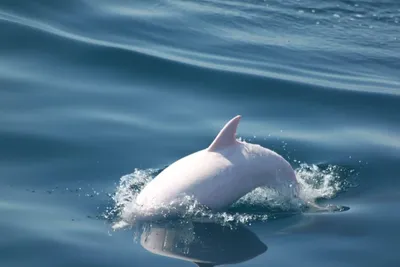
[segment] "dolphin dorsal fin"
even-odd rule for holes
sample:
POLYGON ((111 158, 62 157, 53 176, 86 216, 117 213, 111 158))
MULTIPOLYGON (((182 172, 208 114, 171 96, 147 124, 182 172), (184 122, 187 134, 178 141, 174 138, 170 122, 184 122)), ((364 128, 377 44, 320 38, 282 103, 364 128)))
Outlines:
POLYGON ((238 115, 237 116, 233 118, 225 125, 211 144, 207 149, 209 151, 215 151, 234 144, 237 142, 235 137, 237 129, 241 117, 242 116, 238 115))

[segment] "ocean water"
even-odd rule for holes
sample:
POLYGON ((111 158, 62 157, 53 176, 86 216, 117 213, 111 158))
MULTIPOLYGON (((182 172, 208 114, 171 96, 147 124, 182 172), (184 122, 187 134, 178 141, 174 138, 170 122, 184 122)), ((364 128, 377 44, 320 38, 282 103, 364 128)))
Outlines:
POLYGON ((278 1, 272 0, 106 0, 36 1, 2 0, 0 7, 0 266, 18 267, 33 266, 56 267, 77 266, 208 266, 234 264, 241 266, 375 266, 400 267, 400 256, 397 251, 400 234, 400 2, 396 0, 335 0, 331 1, 299 0, 278 1), (115 229, 122 208, 126 207, 141 188, 165 167, 181 157, 208 146, 226 121, 238 114, 243 115, 238 131, 238 138, 267 147, 279 153, 293 165, 306 196, 322 205, 335 205, 345 207, 341 212, 292 211, 266 188, 254 190, 225 212, 209 213, 192 204, 183 219, 134 224, 122 229, 115 229))

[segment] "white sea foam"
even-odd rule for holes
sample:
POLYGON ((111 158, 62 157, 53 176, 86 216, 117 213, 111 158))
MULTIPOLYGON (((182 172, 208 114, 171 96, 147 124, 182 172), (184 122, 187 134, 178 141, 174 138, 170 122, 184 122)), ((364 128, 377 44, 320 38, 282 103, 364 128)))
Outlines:
MULTIPOLYGON (((210 220, 224 224, 247 223, 254 221, 263 221, 276 218, 283 214, 294 213, 299 213, 308 204, 322 198, 327 199, 335 197, 338 192, 345 190, 349 186, 348 177, 354 173, 338 166, 329 165, 325 166, 310 165, 303 163, 295 170, 300 186, 300 199, 284 199, 278 193, 268 188, 257 188, 243 197, 233 204, 231 208, 224 212, 213 212, 202 206, 194 199, 188 196, 183 197, 164 207, 158 207, 157 214, 145 214, 149 219, 151 215, 157 215, 157 218, 175 215, 186 218, 206 218, 210 220)), ((133 173, 122 176, 113 198, 115 206, 107 214, 108 217, 113 217, 114 222, 114 228, 119 228, 134 224, 137 219, 143 218, 143 212, 138 213, 138 208, 135 204, 135 200, 137 196, 147 183, 151 181, 161 170, 155 169, 135 169, 133 173)))

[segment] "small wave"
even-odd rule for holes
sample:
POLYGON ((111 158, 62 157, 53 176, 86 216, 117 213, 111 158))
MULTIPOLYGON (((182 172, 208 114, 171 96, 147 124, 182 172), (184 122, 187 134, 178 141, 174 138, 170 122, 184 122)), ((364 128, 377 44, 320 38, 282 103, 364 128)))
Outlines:
MULTIPOLYGON (((176 43, 177 38, 160 34, 154 32, 162 31, 166 24, 164 19, 169 16, 165 11, 165 7, 156 9, 148 7, 138 10, 136 6, 134 12, 130 6, 111 4, 91 6, 93 19, 101 13, 102 17, 114 18, 118 12, 118 18, 123 19, 129 17, 135 18, 136 28, 141 30, 143 19, 151 17, 154 24, 153 32, 148 30, 138 31, 133 39, 130 32, 118 31, 111 34, 106 31, 90 31, 69 21, 58 21, 53 18, 45 18, 39 19, 12 11, 0 10, 0 22, 22 26, 31 30, 76 43, 126 52, 144 60, 159 59, 161 64, 167 64, 174 62, 206 69, 233 73, 276 80, 283 80, 306 85, 321 86, 326 89, 339 90, 346 90, 364 93, 368 92, 378 94, 398 95, 399 81, 388 73, 381 73, 371 72, 371 68, 355 69, 349 63, 345 71, 336 68, 338 61, 325 61, 326 55, 332 53, 332 57, 338 60, 350 56, 358 56, 357 61, 363 60, 363 55, 358 54, 360 50, 359 45, 365 46, 365 41, 362 37, 357 44, 340 44, 332 47, 332 41, 353 39, 355 38, 342 38, 343 31, 341 27, 334 31, 337 37, 330 41, 325 40, 331 38, 332 31, 328 31, 331 35, 321 39, 317 39, 300 34, 301 39, 295 35, 282 38, 268 37, 272 33, 254 25, 266 25, 262 22, 266 18, 267 22, 273 17, 265 17, 263 13, 255 16, 250 12, 239 11, 233 12, 244 18, 244 25, 239 28, 225 25, 217 28, 212 24, 205 23, 206 29, 195 33, 199 38, 191 45, 182 45, 182 42, 176 43), (200 47, 211 47, 208 42, 215 42, 223 40, 228 43, 234 48, 238 45, 257 48, 248 51, 256 51, 267 48, 265 55, 280 53, 272 62, 270 56, 266 58, 260 58, 260 53, 254 54, 248 52, 239 54, 236 49, 225 49, 223 53, 217 50, 198 49, 198 39, 210 40, 200 47), (295 48, 307 52, 321 49, 321 55, 313 55, 313 64, 298 63, 305 61, 293 59, 298 55, 290 53, 295 48), (155 17, 162 20, 155 23, 155 17), (340 53, 337 53, 337 47, 340 47, 340 53), (248 27, 254 27, 250 32, 248 27), (317 44, 317 48, 310 45, 317 44)), ((386 48, 397 43, 397 39, 385 31, 383 37, 377 39, 374 47, 362 47, 368 55, 376 57, 387 64, 391 64, 392 52, 386 48), (386 39, 388 45, 382 45, 382 38, 386 39)), ((188 3, 176 6, 172 5, 168 14, 175 14, 175 19, 183 14, 188 14, 188 3)), ((181 20, 168 25, 168 30, 175 30, 184 36, 192 36, 192 32, 183 31, 175 24, 181 20)), ((328 17, 325 25, 316 25, 312 29, 321 34, 321 28, 335 25, 335 21, 328 17)), ((292 17, 289 21, 284 14, 281 26, 284 22, 298 20, 298 11, 291 10, 292 17)), ((216 7, 203 7, 205 14, 212 14, 216 7)), ((85 16, 86 24, 91 25, 90 16, 85 16)), ((396 28, 386 23, 381 26, 390 29, 396 28)), ((253 6, 253 13, 261 10, 253 6)), ((365 35, 363 25, 360 36, 365 35)), ((227 19, 237 16, 231 13, 227 19)), ((397 25, 397 16, 390 19, 395 20, 397 25)), ((197 8, 197 16, 201 13, 197 8)), ((226 12, 225 8, 218 8, 226 12)), ((217 25, 221 22, 216 21, 217 25)))
MULTIPOLYGON (((302 163, 295 171, 300 185, 300 198, 296 199, 285 199, 277 192, 266 187, 257 188, 241 198, 228 209, 223 212, 213 212, 199 203, 193 198, 186 196, 176 200, 167 207, 161 207, 159 215, 164 218, 169 217, 173 214, 179 213, 179 217, 191 219, 196 218, 207 219, 224 225, 237 224, 248 224, 252 222, 272 220, 300 213, 306 209, 308 204, 323 199, 331 199, 341 192, 345 191, 352 186, 355 185, 352 178, 357 174, 354 170, 334 165, 319 165, 302 163)), ((133 173, 122 176, 118 185, 115 193, 112 197, 114 203, 114 207, 108 210, 104 217, 114 222, 114 228, 118 228, 132 224, 139 219, 135 199, 142 189, 156 176, 164 169, 135 169, 133 173)), ((344 210, 337 207, 329 210, 344 210)))

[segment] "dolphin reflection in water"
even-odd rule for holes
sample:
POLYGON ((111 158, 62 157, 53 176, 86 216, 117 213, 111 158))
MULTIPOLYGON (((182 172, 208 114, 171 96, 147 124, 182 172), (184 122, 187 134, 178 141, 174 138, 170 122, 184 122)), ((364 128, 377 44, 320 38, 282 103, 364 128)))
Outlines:
POLYGON ((240 226, 233 228, 215 223, 211 222, 173 222, 149 223, 145 225, 144 230, 140 238, 140 243, 146 250, 159 255, 178 259, 195 263, 200 267, 210 267, 218 265, 235 264, 243 262, 254 258, 266 252, 267 247, 254 233, 244 226, 240 226))

